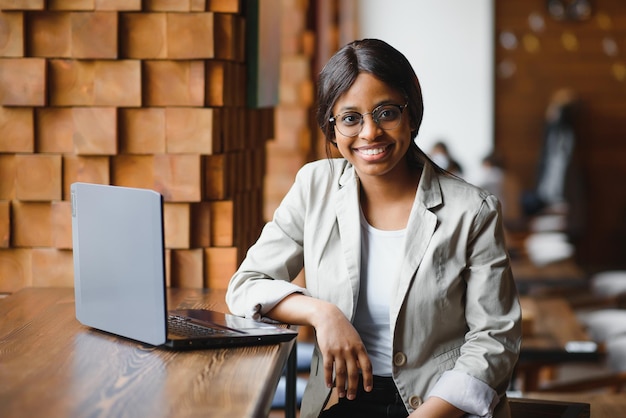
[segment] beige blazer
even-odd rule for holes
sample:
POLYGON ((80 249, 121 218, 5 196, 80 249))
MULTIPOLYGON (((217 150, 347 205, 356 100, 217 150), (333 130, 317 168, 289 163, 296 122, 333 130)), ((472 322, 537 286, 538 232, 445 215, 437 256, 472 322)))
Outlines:
MULTIPOLYGON (((501 399, 494 416, 507 417, 508 409, 505 394, 519 350, 521 336, 519 304, 504 242, 499 203, 494 196, 455 177, 437 174, 429 163, 425 164, 407 226, 407 238, 399 282, 391 302, 390 313, 393 348, 393 377, 408 410, 412 411, 420 405, 444 371, 453 369, 473 376, 492 387, 501 399)), ((359 292, 361 235, 358 179, 352 166, 344 158, 310 163, 299 171, 294 184, 231 280, 227 294, 227 303, 234 314, 256 317, 267 312, 288 294, 300 292, 335 303, 351 320, 354 315, 359 292), (307 289, 290 284, 304 266, 307 289)), ((301 411, 301 418, 317 417, 331 393, 324 383, 323 364, 319 351, 315 350, 312 360, 311 375, 304 396, 301 411)))

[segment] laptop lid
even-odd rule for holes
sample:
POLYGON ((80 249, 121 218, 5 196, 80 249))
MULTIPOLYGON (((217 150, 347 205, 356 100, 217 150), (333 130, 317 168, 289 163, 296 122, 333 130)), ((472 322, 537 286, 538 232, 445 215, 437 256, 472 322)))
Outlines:
POLYGON ((205 310, 192 310, 176 311, 178 315, 188 316, 193 323, 210 327, 217 326, 222 332, 207 337, 190 339, 179 336, 168 339, 165 273, 163 219, 163 196, 153 190, 74 182, 71 187, 73 249, 76 318, 85 325, 117 335, 153 345, 165 345, 175 348, 215 347, 271 343, 289 340, 297 335, 296 331, 273 326, 234 316, 205 310))

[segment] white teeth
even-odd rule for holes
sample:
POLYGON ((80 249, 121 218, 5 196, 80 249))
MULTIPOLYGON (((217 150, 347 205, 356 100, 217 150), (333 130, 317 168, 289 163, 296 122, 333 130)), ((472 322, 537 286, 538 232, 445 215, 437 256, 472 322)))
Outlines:
POLYGON ((376 149, 369 149, 361 150, 361 153, 368 155, 376 155, 382 153, 386 149, 382 148, 378 148, 376 149))

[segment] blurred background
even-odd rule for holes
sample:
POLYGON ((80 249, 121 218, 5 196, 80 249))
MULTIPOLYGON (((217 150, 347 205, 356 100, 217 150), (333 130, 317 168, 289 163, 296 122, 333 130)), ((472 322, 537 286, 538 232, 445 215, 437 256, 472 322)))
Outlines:
POLYGON ((404 52, 415 68, 423 88, 426 115, 416 142, 435 160, 468 181, 490 189, 501 198, 512 256, 541 267, 565 260, 575 263, 576 275, 626 267, 626 188, 620 183, 626 172, 626 4, 619 0, 486 0, 396 1, 352 0, 184 1, 48 0, 0 1, 0 290, 7 294, 26 285, 71 284, 71 239, 68 188, 73 180, 154 188, 165 194, 169 284, 181 286, 222 286, 290 185, 298 168, 307 161, 325 157, 324 143, 313 120, 316 76, 324 62, 343 44, 361 37, 380 37, 404 52))

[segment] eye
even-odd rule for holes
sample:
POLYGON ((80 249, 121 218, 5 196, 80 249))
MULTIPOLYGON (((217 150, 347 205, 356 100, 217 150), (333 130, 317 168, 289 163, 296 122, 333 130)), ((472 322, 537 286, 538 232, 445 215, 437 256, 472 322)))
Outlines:
POLYGON ((379 109, 376 113, 376 118, 381 121, 393 121, 397 119, 400 115, 400 111, 397 107, 393 106, 384 106, 379 109))
POLYGON ((360 114, 355 112, 348 112, 341 115, 339 121, 342 125, 349 126, 353 126, 359 124, 362 118, 360 114))

